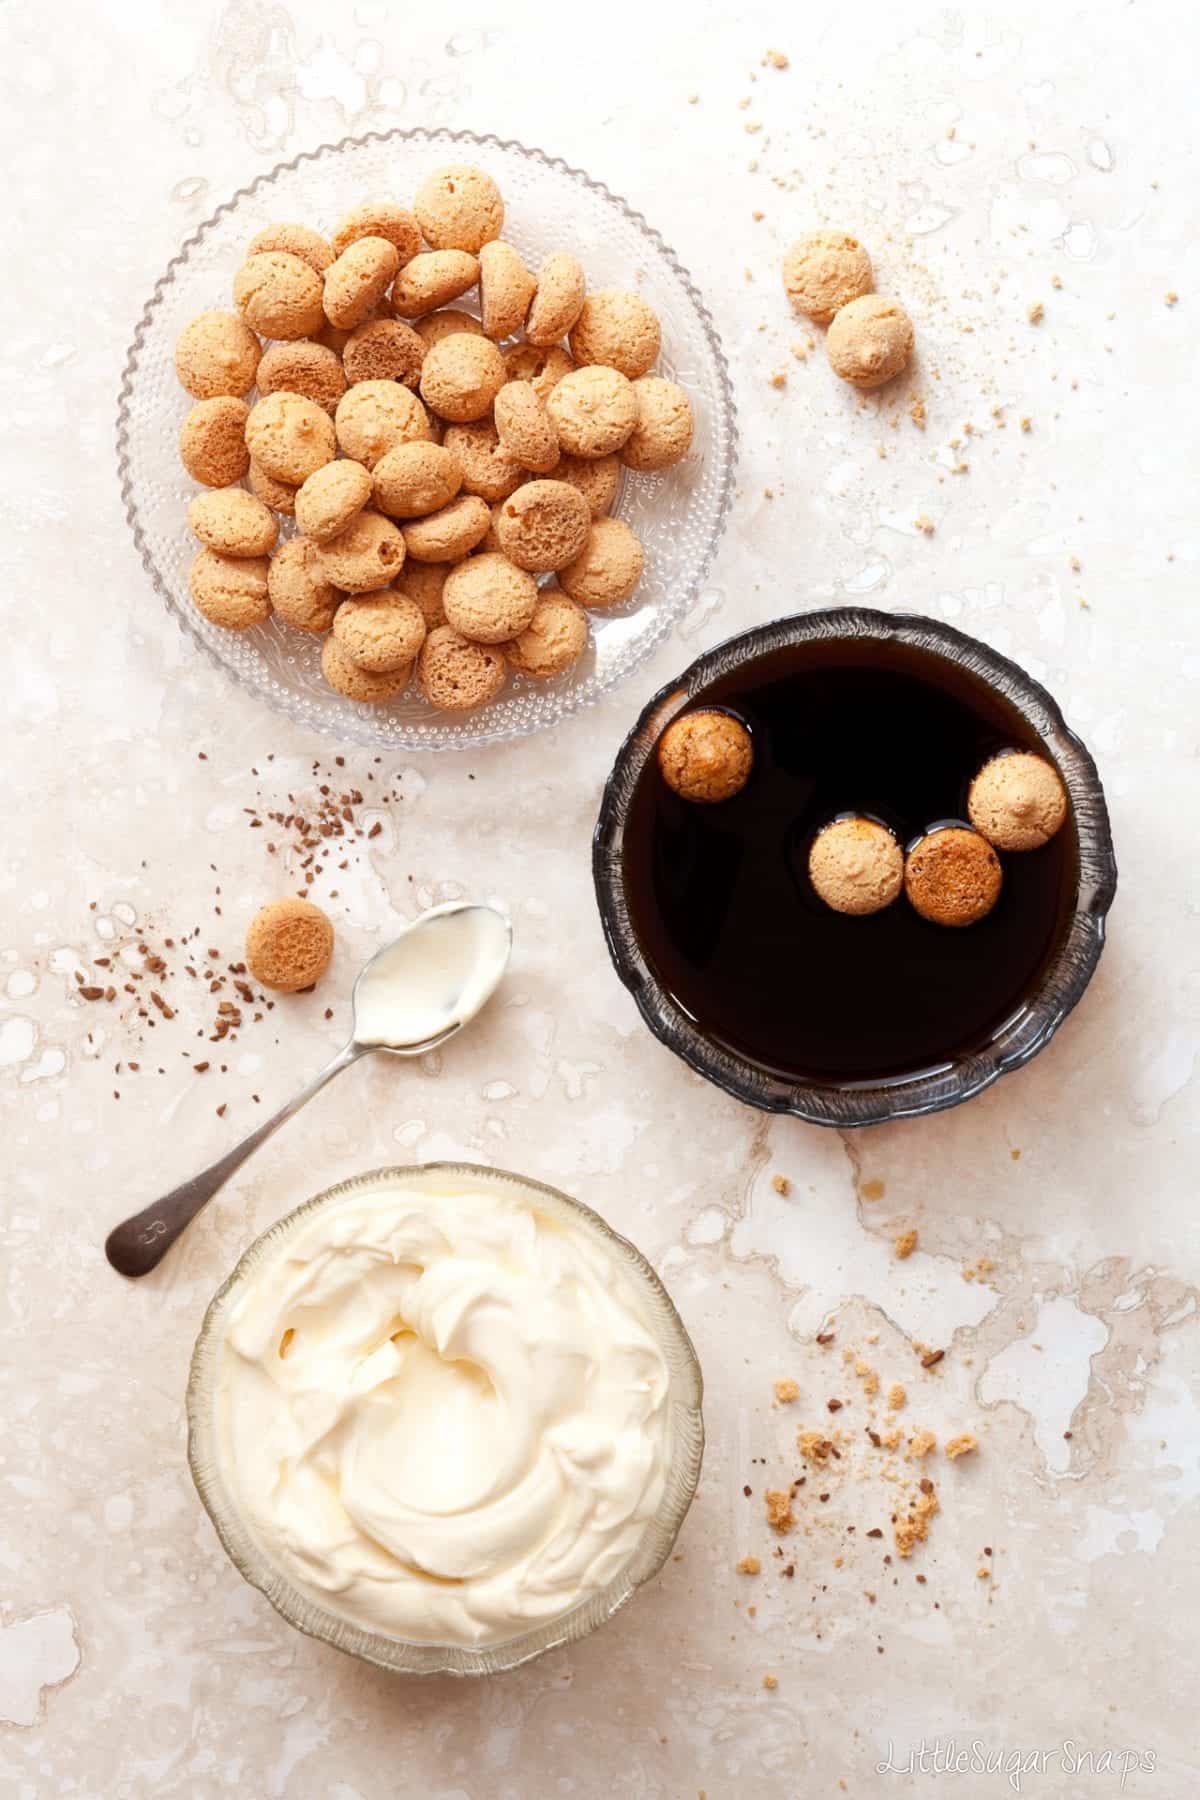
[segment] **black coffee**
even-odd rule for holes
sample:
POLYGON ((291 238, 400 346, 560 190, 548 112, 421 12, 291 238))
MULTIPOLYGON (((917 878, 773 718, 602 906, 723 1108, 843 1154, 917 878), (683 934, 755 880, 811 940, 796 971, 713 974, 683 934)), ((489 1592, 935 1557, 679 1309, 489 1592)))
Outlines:
POLYGON ((1076 895, 1078 868, 1072 819, 1043 849, 1001 855, 1005 880, 998 904, 983 922, 961 930, 922 921, 903 896, 883 912, 864 918, 839 915, 820 902, 807 877, 808 851, 815 833, 840 813, 857 812, 882 820, 905 846, 935 821, 965 820, 969 781, 992 754, 1007 747, 1047 753, 1018 712, 966 671, 906 644, 865 642, 809 645, 774 652, 714 684, 693 704, 724 707, 744 721, 753 735, 755 762, 749 785, 738 796, 715 807, 686 802, 667 787, 652 756, 631 805, 624 843, 624 874, 633 921, 645 954, 662 983, 706 1034, 766 1068, 789 1077, 839 1084, 923 1072, 984 1044, 1021 1009, 1068 925, 1076 895))

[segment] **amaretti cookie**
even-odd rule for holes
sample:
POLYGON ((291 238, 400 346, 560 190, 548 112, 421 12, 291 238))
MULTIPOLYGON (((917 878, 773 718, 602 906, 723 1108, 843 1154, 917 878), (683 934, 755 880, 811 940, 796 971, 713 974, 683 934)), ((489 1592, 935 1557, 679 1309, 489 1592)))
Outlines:
POLYGON ((909 901, 920 915, 933 923, 954 928, 966 928, 988 915, 999 898, 1003 877, 1000 861, 991 845, 975 830, 954 826, 929 831, 906 853, 903 882, 909 901))
POLYGON ((334 424, 325 410, 315 402, 292 392, 276 392, 259 401, 250 411, 245 428, 246 443, 251 456, 266 473, 296 488, 318 469, 335 458, 337 447, 334 424))
POLYGON ((238 482, 247 472, 250 458, 245 439, 245 429, 250 410, 243 400, 232 396, 218 396, 197 403, 188 413, 180 430, 180 453, 184 466, 193 478, 209 487, 226 487, 238 482))
POLYGON ((424 340, 412 326, 401 320, 376 318, 357 327, 349 336, 341 354, 345 378, 350 384, 379 379, 391 379, 415 389, 418 385, 426 348, 424 340))
POLYGON ((420 393, 427 406, 443 418, 453 422, 470 422, 481 418, 490 411, 496 395, 506 379, 504 360, 499 350, 487 337, 453 333, 427 349, 420 377, 420 393))
POLYGON ((637 403, 632 384, 623 373, 608 365, 590 365, 577 368, 555 384, 545 402, 561 447, 570 454, 587 458, 605 456, 621 450, 632 434, 637 424, 637 403))
POLYGON ((703 804, 718 804, 733 798, 747 785, 753 766, 753 746, 749 731, 741 721, 718 709, 705 709, 685 714, 673 721, 663 732, 656 751, 659 768, 667 784, 685 800, 703 804))
POLYGON ((354 384, 340 401, 335 416, 336 440, 345 455, 371 469, 386 452, 402 443, 432 439, 430 420, 419 398, 408 388, 390 380, 372 380, 354 384))
POLYGON ((394 591, 410 599, 418 606, 428 631, 445 622, 442 600, 445 583, 452 565, 445 563, 422 563, 410 558, 405 564, 393 586, 394 591))
POLYGON ((530 345, 547 346, 559 343, 575 325, 583 308, 586 295, 586 278, 579 260, 567 250, 551 252, 544 260, 538 272, 535 292, 525 323, 525 335, 530 345))
POLYGON ((205 547, 195 558, 189 571, 189 591, 197 610, 213 624, 228 630, 244 630, 263 622, 270 616, 271 608, 268 591, 269 564, 267 557, 232 558, 205 547))
POLYGON ((235 277, 233 289, 234 299, 246 322, 254 331, 270 338, 287 340, 308 338, 323 322, 322 279, 307 262, 287 252, 272 251, 251 255, 235 277))
POLYGON ((381 238, 390 242, 396 250, 400 266, 404 266, 419 252, 421 244, 420 228, 412 212, 388 200, 368 201, 354 209, 342 219, 332 237, 333 254, 339 257, 355 242, 365 238, 381 238))
POLYGON ((1061 829, 1067 814, 1067 794, 1057 770, 1047 760, 1027 752, 1006 752, 992 758, 972 781, 968 795, 968 815, 975 828, 996 847, 1008 851, 1027 851, 1042 847, 1061 829))
POLYGON ((586 608, 603 609, 621 604, 631 596, 640 582, 644 567, 644 551, 639 539, 625 521, 605 517, 590 523, 585 542, 577 557, 558 569, 559 584, 569 597, 586 608))
POLYGON ((330 629, 343 594, 330 581, 319 559, 318 546, 308 537, 296 536, 281 546, 270 560, 268 590, 273 610, 282 621, 296 629, 321 635, 330 629))
POLYGON ((560 457, 557 435, 545 405, 530 382, 506 382, 496 394, 494 402, 494 420, 501 450, 521 466, 534 473, 544 474, 554 469, 560 457))
POLYGON ((419 561, 438 563, 455 563, 470 553, 485 535, 491 523, 491 514, 486 502, 476 496, 463 494, 436 512, 406 523, 403 528, 404 540, 409 555, 419 561))
POLYGON ((641 472, 654 472, 673 466, 687 454, 691 444, 694 426, 691 405, 686 392, 676 383, 661 377, 645 376, 632 383, 637 412, 635 428, 620 450, 620 459, 628 468, 641 472))
POLYGON ((507 680, 507 666, 503 655, 495 647, 471 642, 446 623, 430 630, 417 661, 417 683, 425 697, 439 709, 464 712, 473 710, 494 698, 507 680))
POLYGON ((388 239, 380 237, 362 237, 351 242, 325 273, 323 301, 325 316, 336 328, 352 330, 364 322, 375 310, 397 273, 399 258, 395 247, 388 239))
POLYGON ((545 402, 553 388, 568 374, 572 373, 576 366, 573 360, 559 344, 541 347, 525 342, 513 345, 505 353, 506 374, 509 381, 527 381, 533 386, 539 398, 545 402))
POLYGON ((563 673, 575 664, 586 649, 589 631, 587 617, 583 610, 555 587, 541 589, 532 617, 525 629, 504 646, 504 655, 514 672, 539 680, 550 679, 563 673))
POLYGON ((414 328, 427 350, 444 337, 460 332, 476 336, 483 335, 483 328, 479 319, 463 310, 451 308, 442 308, 416 320, 414 328))
POLYGON ((179 380, 188 393, 200 400, 222 396, 244 397, 254 385, 262 351, 259 339, 242 318, 233 313, 214 310, 198 315, 185 327, 176 344, 174 363, 179 380))
POLYGON ((266 227, 256 234, 247 247, 247 256, 275 251, 281 251, 295 256, 309 265, 318 276, 322 276, 333 261, 336 253, 328 241, 319 233, 305 224, 292 222, 281 222, 266 227))
POLYGON ((388 586, 403 566, 406 553, 405 542, 395 525, 375 512, 364 510, 356 515, 342 533, 315 548, 318 562, 326 577, 333 585, 347 593, 357 594, 374 591, 388 586))
POLYGON ((473 423, 449 426, 445 432, 444 447, 451 452, 460 467, 464 492, 479 496, 490 504, 506 497, 526 480, 524 468, 501 445, 496 427, 490 419, 482 419, 473 423))
POLYGON ((579 367, 591 364, 605 365, 618 370, 631 381, 647 373, 658 357, 661 344, 661 325, 652 308, 638 295, 628 290, 607 288, 587 296, 568 335, 570 353, 579 367))
POLYGON ((621 477, 621 462, 616 454, 600 458, 583 458, 564 455, 559 460, 554 470, 555 478, 576 487, 587 503, 593 519, 608 515, 617 495, 621 477))
POLYGON ((874 389, 897 376, 906 367, 913 348, 913 328, 908 315, 898 302, 876 294, 868 294, 847 303, 834 316, 826 338, 826 348, 829 361, 836 374, 856 387, 866 390, 874 389))
POLYGON ((439 510, 455 498, 463 484, 462 470, 456 456, 447 448, 424 440, 396 446, 376 463, 373 473, 375 503, 380 511, 397 518, 417 518, 439 510))
POLYGON ((246 478, 249 491, 275 512, 287 516, 294 515, 297 492, 296 486, 279 480, 270 474, 251 457, 246 478))
POLYGON ((467 559, 451 570, 446 579, 442 599, 446 622, 474 642, 493 644, 506 642, 521 633, 532 620, 538 600, 538 587, 534 577, 501 554, 483 553, 467 559))
POLYGON ((237 486, 197 494, 188 507, 188 525, 203 544, 227 557, 264 557, 275 545, 278 535, 278 523, 272 511, 259 499, 237 486))
POLYGON ((904 854, 893 833, 875 820, 858 816, 836 819, 817 834, 809 851, 808 872, 816 893, 832 910, 851 916, 869 916, 887 907, 898 897, 904 882, 904 854))
POLYGON ((519 254, 512 245, 499 239, 484 245, 479 252, 480 277, 479 281, 481 319, 484 335, 496 341, 514 335, 522 326, 537 284, 519 254))
POLYGON ((257 382, 261 398, 283 391, 300 395, 314 402, 332 415, 349 384, 341 359, 335 351, 314 340, 305 339, 294 342, 271 344, 259 363, 257 382))
POLYGON ((412 600, 389 589, 383 592, 345 600, 338 609, 332 623, 334 638, 342 652, 357 666, 372 673, 394 673, 411 667, 425 639, 426 627, 422 613, 412 600))
POLYGON ((422 184, 415 197, 414 210, 425 238, 435 251, 454 250, 478 253, 482 246, 499 237, 504 222, 504 205, 497 183, 484 171, 471 165, 457 164, 435 170, 422 184))
POLYGON ((324 543, 340 534, 367 505, 373 494, 372 474, 361 464, 347 457, 326 464, 307 479, 296 493, 295 514, 299 530, 319 543, 324 543))
POLYGON ((818 324, 828 324, 843 306, 871 291, 873 279, 870 257, 858 240, 842 232, 823 230, 807 234, 794 242, 785 253, 782 271, 785 290, 794 308, 818 324))
POLYGON ((537 572, 560 570, 582 552, 592 525, 588 505, 576 488, 560 481, 541 479, 523 485, 501 503, 496 519, 496 535, 503 553, 520 568, 537 572))
POLYGON ((408 687, 412 674, 412 664, 391 672, 374 672, 363 669, 348 657, 331 633, 324 640, 321 655, 321 669, 327 684, 343 697, 360 703, 377 704, 397 697, 408 687))
POLYGON ((246 960, 253 978, 262 985, 279 992, 294 992, 313 986, 327 970, 334 950, 334 929, 327 915, 313 903, 293 896, 267 903, 251 920, 245 939, 246 960))
POLYGON ((397 316, 403 319, 414 319, 427 312, 441 307, 464 294, 478 282, 479 266, 476 256, 460 250, 450 249, 419 253, 397 275, 391 291, 392 305, 397 316))

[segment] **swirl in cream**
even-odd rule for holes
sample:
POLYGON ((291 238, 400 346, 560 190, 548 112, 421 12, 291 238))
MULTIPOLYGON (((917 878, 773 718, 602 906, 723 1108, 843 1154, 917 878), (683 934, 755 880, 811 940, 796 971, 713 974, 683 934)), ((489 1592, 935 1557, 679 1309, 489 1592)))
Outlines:
POLYGON ((234 1308, 224 1345, 217 1395, 223 1479, 266 1556, 309 1596, 367 1628, 402 1638, 468 1645, 497 1643, 560 1616, 607 1583, 626 1564, 662 1499, 670 1442, 667 1367, 649 1322, 647 1305, 613 1247, 581 1217, 550 1209, 540 1196, 427 1175, 352 1194, 315 1211, 250 1281, 234 1308))

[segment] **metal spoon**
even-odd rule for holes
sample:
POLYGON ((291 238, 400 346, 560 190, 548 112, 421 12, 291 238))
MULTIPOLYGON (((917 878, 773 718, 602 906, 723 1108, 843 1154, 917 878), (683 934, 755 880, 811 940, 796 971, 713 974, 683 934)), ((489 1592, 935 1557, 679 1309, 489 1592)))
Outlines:
POLYGON ((110 1264, 123 1275, 137 1278, 151 1271, 192 1220, 248 1156, 330 1080, 363 1055, 376 1050, 413 1058, 441 1045, 474 1018, 494 992, 507 966, 511 948, 511 923, 492 907, 455 902, 428 910, 371 959, 359 973, 353 991, 354 1029, 350 1041, 324 1069, 277 1113, 211 1166, 113 1229, 104 1247, 110 1264))

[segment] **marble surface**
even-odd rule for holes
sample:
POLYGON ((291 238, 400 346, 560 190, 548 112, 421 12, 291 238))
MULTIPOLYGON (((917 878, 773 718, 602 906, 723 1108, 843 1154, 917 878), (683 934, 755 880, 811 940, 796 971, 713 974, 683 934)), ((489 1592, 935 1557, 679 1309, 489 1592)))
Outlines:
POLYGON ((0 1363, 0 1791, 11 1796, 454 1798, 922 1793, 954 1740, 1003 1765, 951 1781, 951 1793, 1008 1794, 1019 1754, 1022 1793, 1087 1797, 1123 1791, 1180 1800, 1200 1781, 1194 1725, 1200 1250, 1193 1193, 1198 1109, 1196 462, 1197 185, 1191 125, 1195 22, 1183 4, 1062 9, 1004 0, 986 13, 876 0, 814 16, 756 5, 679 14, 611 6, 585 32, 522 2, 479 12, 263 0, 104 9, 14 1, 0 12, 0 129, 10 202, 2 383, 7 810, 0 959, 4 1348, 0 1363), (111 437, 119 372, 136 313, 177 243, 230 191, 297 150, 351 132, 430 121, 497 130, 565 155, 641 207, 700 280, 733 363, 745 441, 734 517, 700 607, 622 691, 554 736, 467 758, 345 757, 255 707, 189 655, 141 572, 118 504, 111 437), (612 749, 648 693, 695 652, 745 624, 840 596, 930 611, 1011 654, 1050 686, 1101 762, 1122 872, 1109 946, 1087 999, 1044 1055, 957 1113, 848 1138, 751 1113, 700 1083, 649 1038, 607 963, 590 890, 587 842, 612 749), (183 1386, 204 1304, 249 1238, 321 1183, 356 1169, 446 1155, 505 1163, 574 1190, 637 1240, 663 1273, 704 1360, 710 1452, 675 1563, 605 1632, 495 1683, 403 1685, 295 1635, 226 1563, 185 1472, 183 1386), (99 1247, 110 1221, 229 1146, 338 1044, 355 963, 424 902, 465 893, 502 900, 517 927, 512 979, 477 1031, 418 1069, 359 1066, 252 1161, 153 1279, 131 1288, 109 1272, 99 1247), (211 1047, 205 983, 172 976, 172 1020, 76 994, 173 936, 233 960, 248 913, 299 880, 291 832, 251 829, 244 808, 311 807, 322 781, 363 791, 345 863, 317 881, 340 933, 328 982, 211 1047), (823 221, 858 231, 916 320, 920 360, 909 383, 859 405, 785 312, 777 264, 791 236, 823 221), (887 1561, 896 1491, 864 1431, 871 1403, 846 1349, 910 1391, 902 1423, 978 1434, 974 1457, 929 1459, 943 1508, 913 1559, 887 1561), (774 1552, 761 1492, 798 1474, 796 1427, 828 1428, 835 1394, 855 1447, 774 1552), (898 1264, 892 1240, 913 1224, 920 1249, 898 1264), (788 1374, 801 1397, 775 1407, 772 1382, 788 1374), (926 1373, 913 1343, 947 1350, 926 1373))

